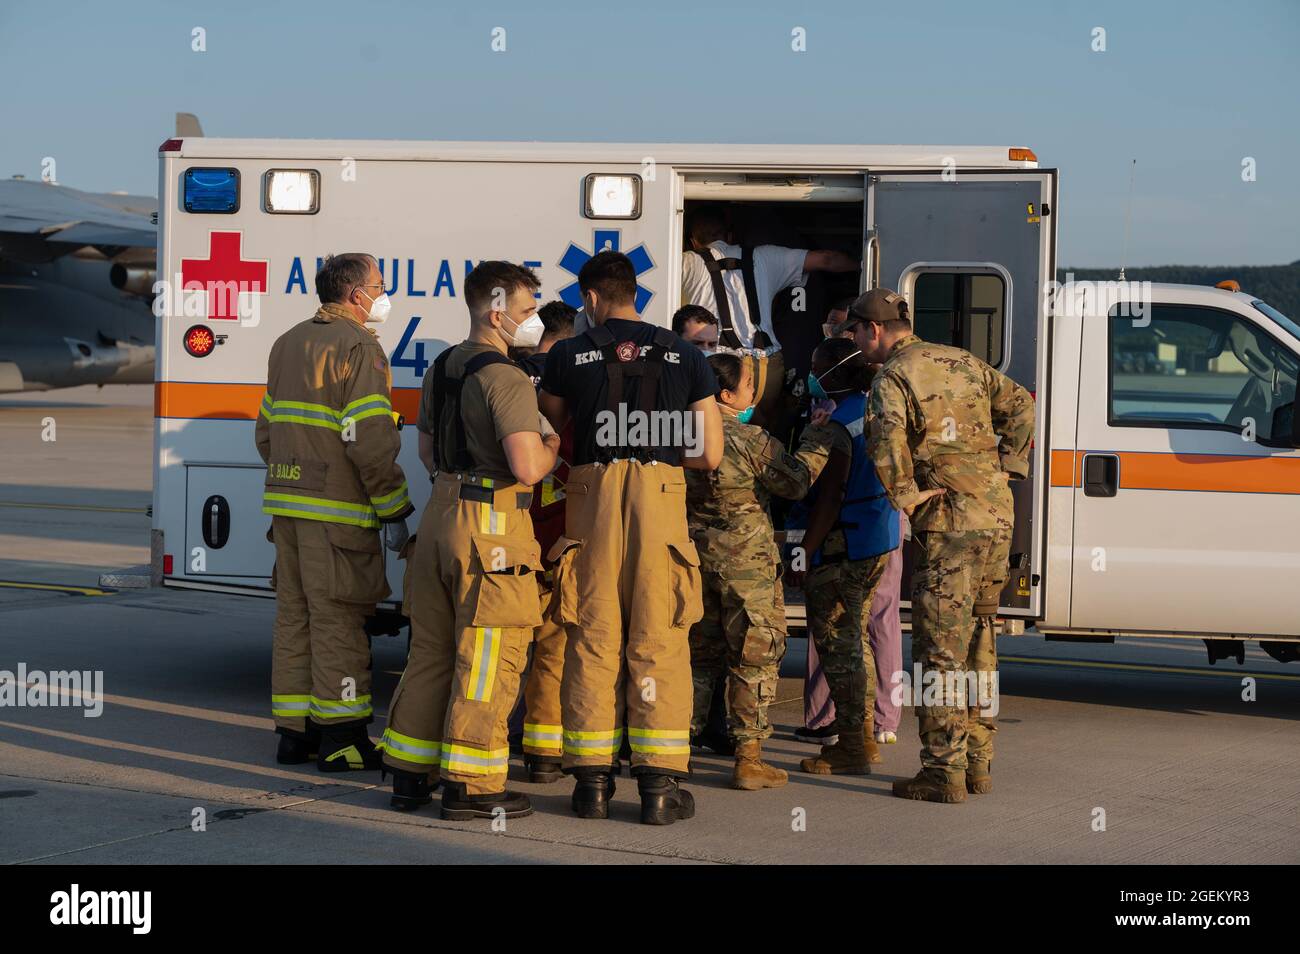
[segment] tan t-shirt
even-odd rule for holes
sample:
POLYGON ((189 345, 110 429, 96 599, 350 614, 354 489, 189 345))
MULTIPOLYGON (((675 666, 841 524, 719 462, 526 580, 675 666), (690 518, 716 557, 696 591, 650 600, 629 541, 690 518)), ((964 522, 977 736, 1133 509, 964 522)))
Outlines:
MULTIPOLYGON (((503 481, 515 481, 500 441, 509 434, 528 431, 540 434, 539 413, 535 390, 526 373, 517 364, 487 364, 466 381, 461 393, 461 409, 468 451, 473 462, 470 473, 503 481)), ((428 371, 424 378, 417 428, 431 437, 452 456, 455 450, 456 432, 453 420, 446 412, 442 422, 432 421, 432 391, 433 373, 428 371)), ((448 377, 461 377, 466 363, 477 354, 494 350, 490 345, 467 341, 454 347, 445 365, 448 377)), ((441 454, 435 454, 435 461, 441 460, 441 454)))

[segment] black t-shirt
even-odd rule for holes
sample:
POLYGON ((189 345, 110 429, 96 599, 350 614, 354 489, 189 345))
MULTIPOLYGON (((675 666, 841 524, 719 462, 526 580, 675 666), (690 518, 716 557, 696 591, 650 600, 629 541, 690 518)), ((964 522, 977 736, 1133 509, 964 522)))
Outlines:
POLYGON ((530 354, 520 359, 515 362, 529 377, 535 388, 540 386, 548 352, 530 354))
MULTIPOLYGON (((684 445, 703 440, 699 422, 685 412, 691 403, 715 396, 718 390, 715 374, 701 351, 674 334, 672 349, 664 355, 655 410, 673 412, 650 421, 639 420, 640 376, 625 376, 622 409, 617 417, 608 415, 608 379, 601 353, 585 333, 556 343, 547 354, 541 389, 567 401, 574 423, 574 465, 582 465, 602 459, 635 457, 640 449, 662 463, 680 465, 684 445)), ((617 344, 631 343, 639 347, 642 362, 651 354, 656 326, 640 321, 611 318, 603 324, 617 344)))

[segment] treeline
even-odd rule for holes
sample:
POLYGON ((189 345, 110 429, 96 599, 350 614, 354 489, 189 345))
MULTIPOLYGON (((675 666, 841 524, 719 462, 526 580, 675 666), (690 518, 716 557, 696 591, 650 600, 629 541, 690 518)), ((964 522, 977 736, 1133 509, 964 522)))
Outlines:
MULTIPOLYGON (((1293 319, 1300 318, 1300 260, 1287 265, 1263 266, 1196 266, 1174 265, 1126 269, 1126 277, 1131 281, 1144 281, 1212 286, 1226 279, 1236 280, 1243 291, 1261 299, 1293 319)), ((1077 268, 1063 268, 1058 271, 1058 281, 1066 281, 1068 273, 1076 280, 1107 281, 1116 280, 1119 269, 1077 268)))

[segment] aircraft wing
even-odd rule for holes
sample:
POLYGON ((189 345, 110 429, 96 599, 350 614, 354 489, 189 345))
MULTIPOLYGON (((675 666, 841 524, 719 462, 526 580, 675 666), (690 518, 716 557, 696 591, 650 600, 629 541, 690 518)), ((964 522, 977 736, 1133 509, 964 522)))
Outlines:
POLYGON ((94 246, 110 258, 127 248, 155 248, 157 231, 151 217, 157 201, 148 197, 90 193, 40 181, 12 179, 0 181, 0 257, 28 263, 47 262, 85 246, 94 246))

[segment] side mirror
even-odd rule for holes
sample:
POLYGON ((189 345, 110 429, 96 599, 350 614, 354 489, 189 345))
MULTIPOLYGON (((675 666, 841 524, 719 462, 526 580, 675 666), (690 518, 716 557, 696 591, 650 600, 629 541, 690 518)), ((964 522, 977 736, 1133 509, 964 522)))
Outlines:
POLYGON ((1276 407, 1274 412, 1272 424, 1272 434, 1278 443, 1286 442, 1289 435, 1289 444, 1283 444, 1294 448, 1300 448, 1300 428, 1295 413, 1295 401, 1276 407))

